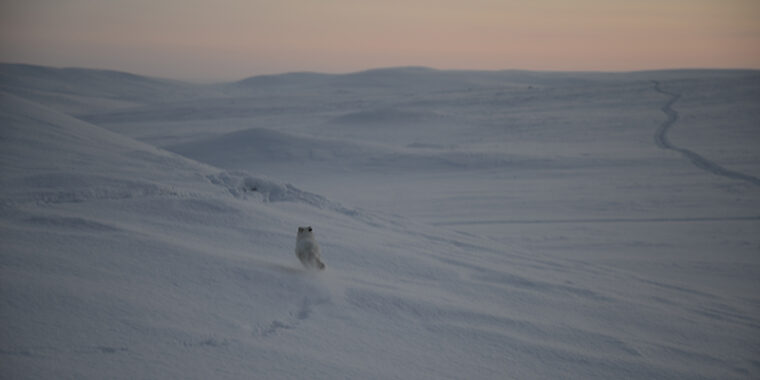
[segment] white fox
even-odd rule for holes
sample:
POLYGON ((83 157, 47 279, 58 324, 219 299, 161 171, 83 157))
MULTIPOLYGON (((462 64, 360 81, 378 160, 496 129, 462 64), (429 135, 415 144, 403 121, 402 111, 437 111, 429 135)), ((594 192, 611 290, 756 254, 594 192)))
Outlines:
POLYGON ((314 268, 324 270, 326 266, 321 259, 319 246, 315 240, 312 227, 308 226, 309 227, 299 227, 297 235, 295 253, 298 258, 304 266, 309 269, 314 268))

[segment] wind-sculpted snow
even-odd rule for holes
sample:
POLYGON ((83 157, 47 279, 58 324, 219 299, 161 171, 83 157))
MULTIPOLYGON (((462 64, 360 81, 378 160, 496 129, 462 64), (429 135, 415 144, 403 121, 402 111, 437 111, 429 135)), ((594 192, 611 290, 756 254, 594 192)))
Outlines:
POLYGON ((260 200, 266 202, 293 202, 306 204, 314 207, 327 209, 347 215, 359 217, 361 212, 357 210, 347 208, 322 196, 299 189, 290 184, 283 184, 270 180, 250 176, 247 172, 234 171, 224 172, 210 175, 207 177, 211 183, 224 187, 234 196, 241 199, 247 199, 251 198, 260 200))
POLYGON ((89 175, 85 176, 68 173, 51 173, 31 176, 23 179, 25 190, 24 194, 19 194, 17 199, 22 202, 50 203, 54 204, 59 203, 82 202, 94 200, 117 200, 151 196, 178 196, 180 193, 168 186, 149 182, 119 179, 108 176, 89 175))
POLYGON ((306 163, 310 161, 314 162, 351 159, 361 155, 372 156, 376 150, 369 146, 364 147, 356 144, 351 144, 337 140, 321 139, 294 135, 262 128, 253 128, 205 139, 201 141, 168 146, 167 149, 202 161, 225 167, 243 167, 260 162, 273 164, 300 161, 306 163))
POLYGON ((421 123, 427 121, 439 119, 440 117, 434 113, 428 112, 422 112, 414 110, 392 109, 376 109, 351 113, 336 118, 333 122, 341 124, 369 126, 386 124, 390 123, 397 124, 403 124, 412 125, 416 123, 421 123))
MULTIPOLYGON (((274 176, 285 166, 293 173, 298 172, 306 176, 321 172, 343 173, 365 171, 415 173, 420 167, 430 171, 503 168, 512 167, 516 170, 554 170, 568 167, 568 161, 530 155, 509 154, 509 152, 488 151, 476 152, 461 150, 453 146, 442 146, 434 144, 414 143, 402 147, 366 142, 362 143, 347 139, 314 137, 292 134, 261 128, 253 128, 212 137, 204 137, 196 141, 165 146, 165 149, 208 164, 231 169, 243 169, 274 176)), ((573 158, 578 166, 582 160, 573 158)))
POLYGON ((112 73, 4 67, 0 122, 0 378, 364 379, 757 378, 760 328, 757 254, 760 200, 754 185, 710 174, 651 142, 658 125, 664 142, 678 141, 711 159, 754 174, 760 159, 753 146, 754 94, 760 92, 757 72, 692 71, 603 74, 500 72, 450 72, 419 68, 396 68, 341 75, 301 74, 255 78, 238 83, 201 87, 155 102, 165 83, 112 73), (328 269, 317 273, 304 270, 294 252, 297 227, 311 225, 328 269), (120 97, 119 83, 141 83, 157 91, 127 87, 132 98, 120 97), (677 103, 652 90, 652 79, 669 92, 683 94, 677 103), (707 120, 731 119, 716 130, 707 120), (670 128, 683 122, 696 128, 670 128))

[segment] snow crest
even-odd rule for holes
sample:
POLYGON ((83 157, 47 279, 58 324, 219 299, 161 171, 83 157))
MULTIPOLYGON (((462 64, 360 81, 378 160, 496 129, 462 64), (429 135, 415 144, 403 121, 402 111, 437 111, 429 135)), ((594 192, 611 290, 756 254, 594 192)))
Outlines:
POLYGON ((245 171, 223 171, 219 173, 208 175, 207 179, 213 184, 224 188, 235 197, 241 199, 253 199, 265 202, 292 202, 303 203, 321 209, 328 209, 349 216, 356 216, 365 215, 361 211, 343 206, 339 203, 331 201, 320 195, 299 189, 291 184, 253 176, 245 171))

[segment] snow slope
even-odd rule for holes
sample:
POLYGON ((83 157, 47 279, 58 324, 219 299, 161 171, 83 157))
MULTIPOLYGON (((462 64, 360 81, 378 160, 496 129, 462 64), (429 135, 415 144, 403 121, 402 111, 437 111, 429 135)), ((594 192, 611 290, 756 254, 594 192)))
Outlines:
MULTIPOLYGON (((754 182, 709 169, 719 167, 753 179, 760 170, 757 123, 760 73, 748 71, 686 71, 603 74, 504 72, 449 72, 418 68, 384 69, 346 75, 302 74, 253 78, 236 83, 199 86, 120 74, 116 83, 69 80, 67 70, 2 65, 0 80, 0 242, 0 376, 6 378, 431 378, 481 379, 608 378, 756 378, 760 372, 760 261, 760 190, 754 182), (297 226, 312 225, 329 269, 318 273, 303 270, 293 252, 297 226), (669 144, 696 153, 710 165, 699 165, 656 138, 664 126, 669 144), (150 92, 135 91, 149 82, 150 92)), ((77 70, 82 75, 100 77, 104 72, 77 70)))

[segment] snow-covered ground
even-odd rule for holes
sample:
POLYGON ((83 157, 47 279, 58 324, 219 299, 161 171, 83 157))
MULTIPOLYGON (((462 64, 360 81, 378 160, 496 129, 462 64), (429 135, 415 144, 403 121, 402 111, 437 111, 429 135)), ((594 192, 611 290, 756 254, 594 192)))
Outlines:
POLYGON ((449 72, 418 68, 382 69, 344 75, 305 73, 250 78, 236 83, 198 85, 105 71, 0 64, 0 378, 361 379, 760 378, 760 72, 699 70, 622 73, 449 72), (297 227, 312 225, 328 268, 322 272, 304 271, 294 253, 297 227))

